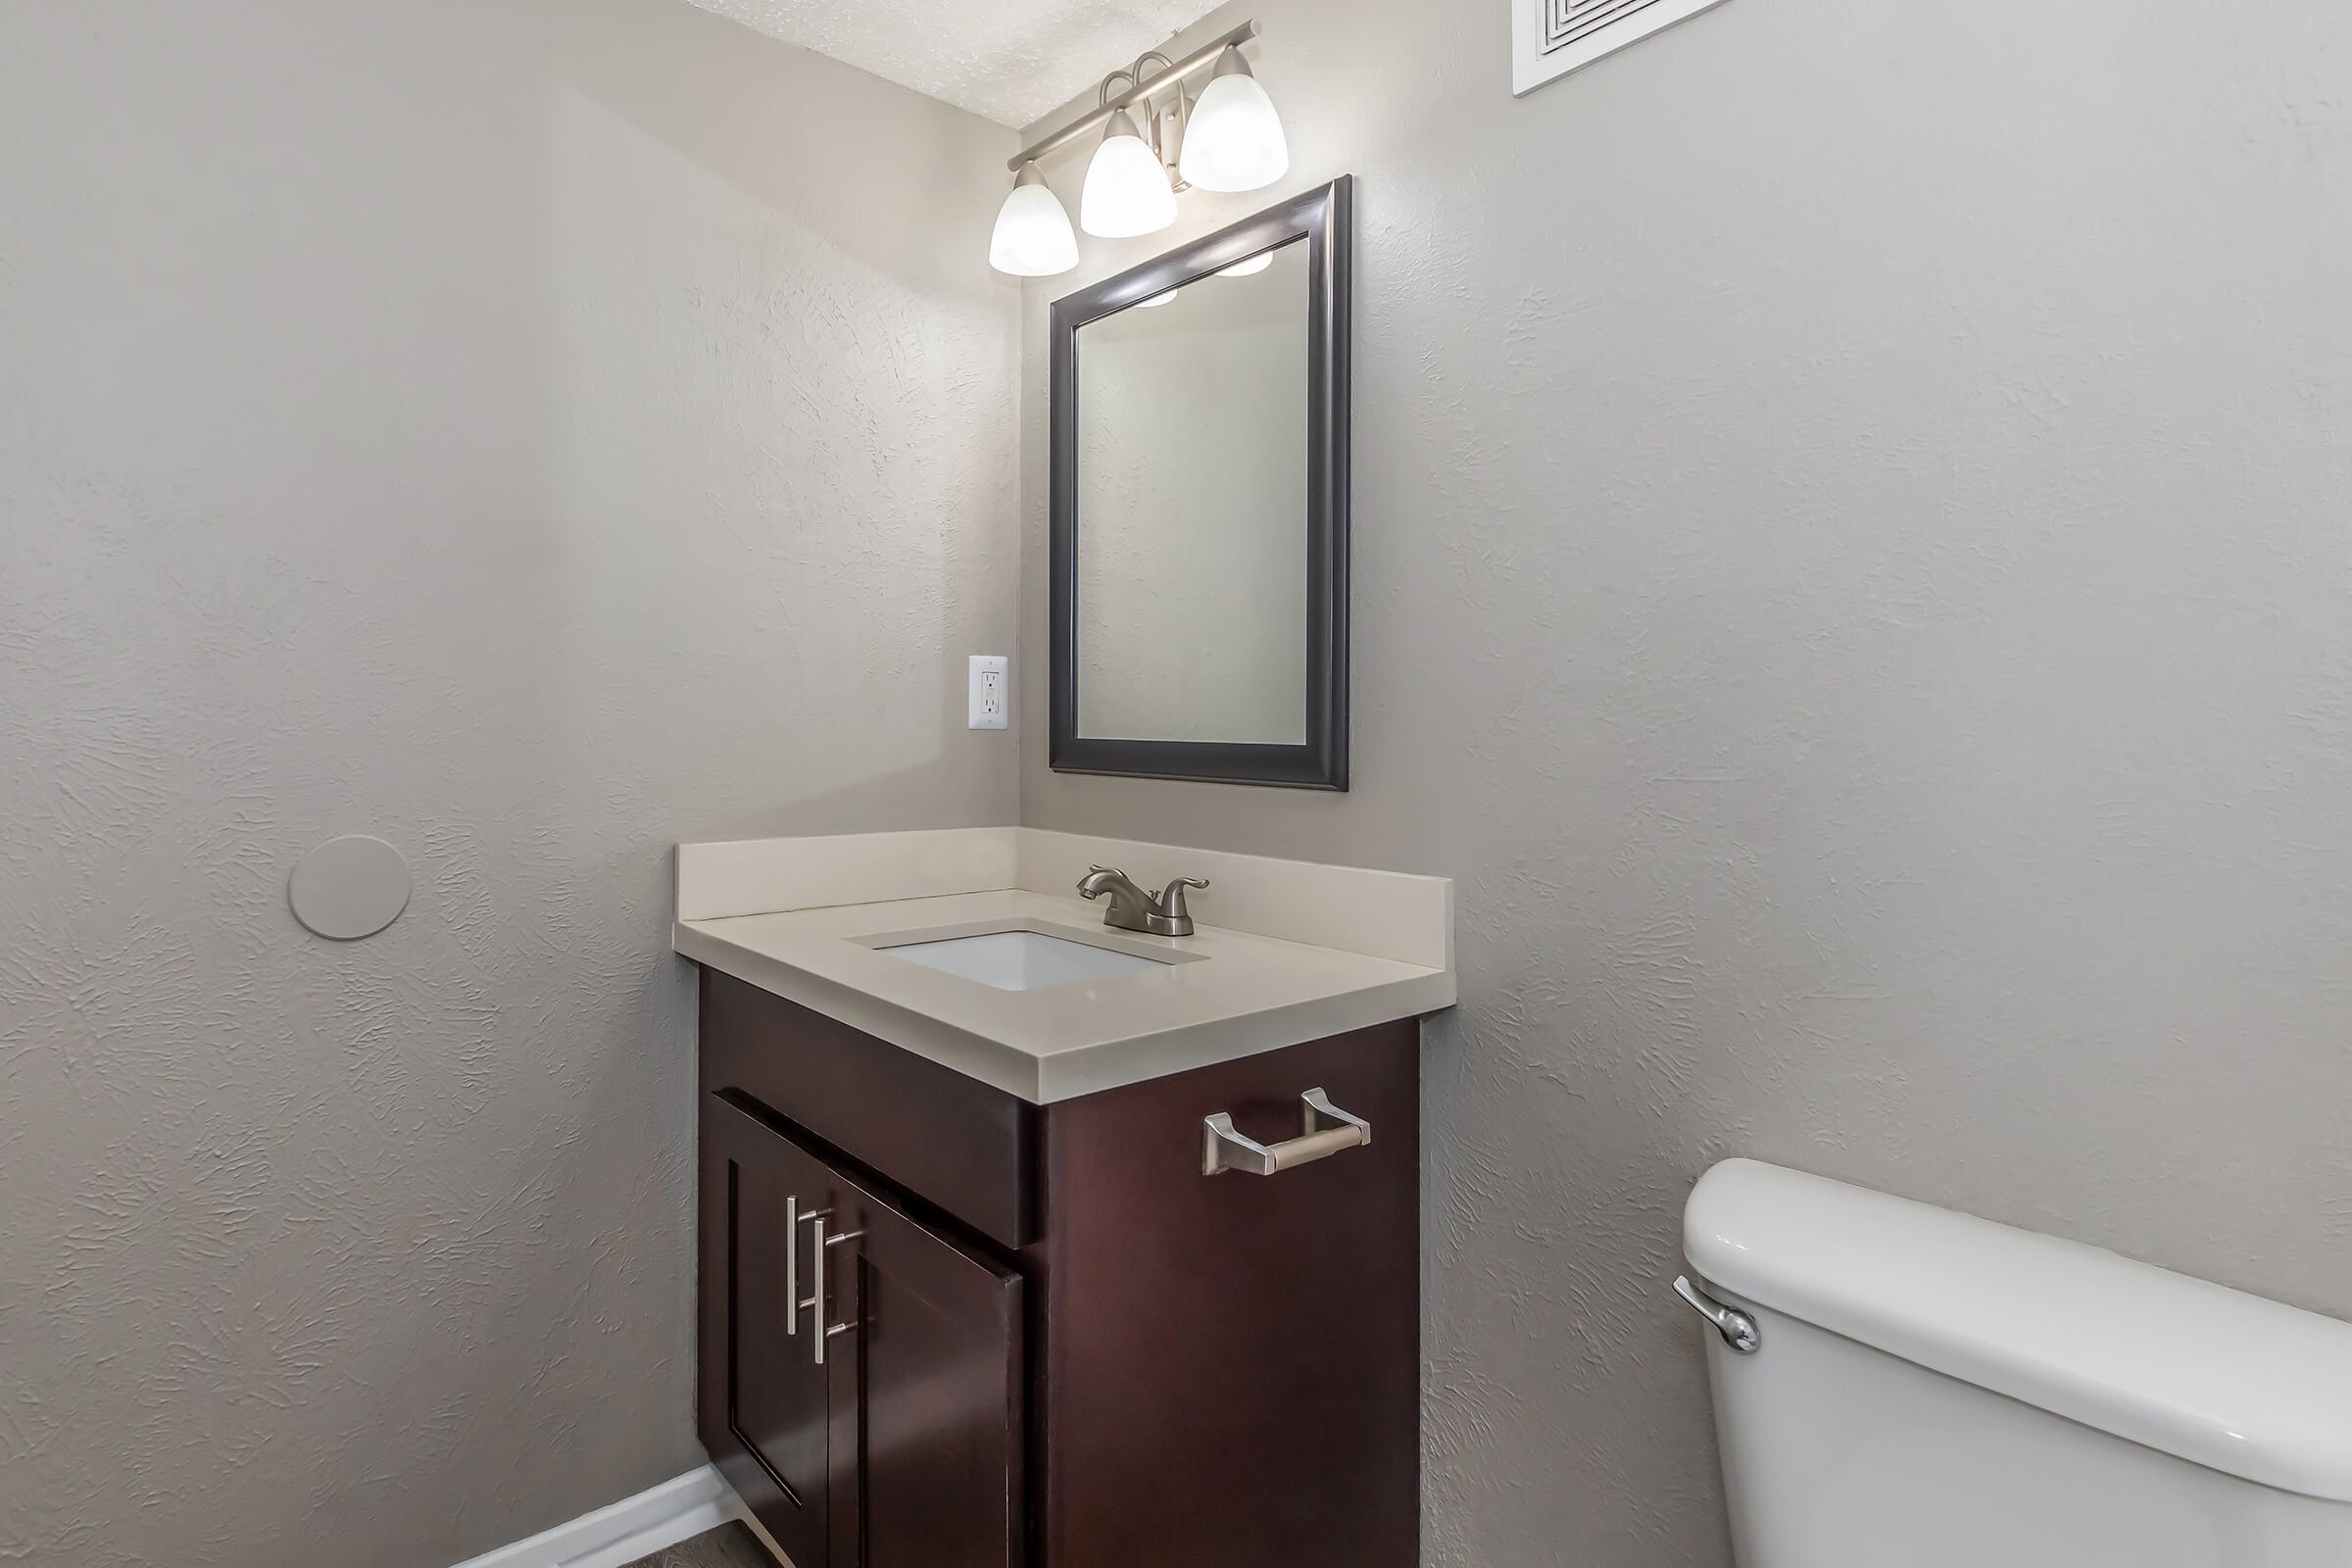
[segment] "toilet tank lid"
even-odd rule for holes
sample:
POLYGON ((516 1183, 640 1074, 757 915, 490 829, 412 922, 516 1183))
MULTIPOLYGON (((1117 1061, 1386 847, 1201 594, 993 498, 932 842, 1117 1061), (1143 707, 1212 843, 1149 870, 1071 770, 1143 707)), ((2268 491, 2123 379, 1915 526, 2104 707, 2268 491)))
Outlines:
POLYGON ((1737 1158, 1713 1166, 1694 1187, 1685 1210, 1685 1249, 1690 1262, 1718 1292, 2141 1445, 2254 1483, 2326 1499, 2352 1501, 2352 1325, 2150 1265, 2108 1251, 1756 1161, 1737 1158))

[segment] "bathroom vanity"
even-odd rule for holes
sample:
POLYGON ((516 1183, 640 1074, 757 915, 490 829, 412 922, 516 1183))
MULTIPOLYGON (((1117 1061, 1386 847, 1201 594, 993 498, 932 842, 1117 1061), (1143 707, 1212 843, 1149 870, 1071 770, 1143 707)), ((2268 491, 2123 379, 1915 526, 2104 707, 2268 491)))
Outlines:
POLYGON ((1410 1568, 1419 1554, 1418 1017, 1453 1001, 1447 882, 1007 828, 681 847, 676 949, 701 963, 700 1428, 705 1446, 797 1568, 1252 1564, 1410 1568), (1095 862, 1120 863, 1146 881, 1205 876, 1191 938, 1110 932, 1070 890, 1095 862))

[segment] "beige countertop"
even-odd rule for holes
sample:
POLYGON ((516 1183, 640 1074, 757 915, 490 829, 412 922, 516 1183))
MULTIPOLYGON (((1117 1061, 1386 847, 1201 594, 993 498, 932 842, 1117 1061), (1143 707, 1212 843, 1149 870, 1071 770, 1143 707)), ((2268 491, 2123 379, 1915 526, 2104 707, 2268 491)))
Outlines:
POLYGON ((672 940, 677 953, 1034 1102, 1051 1102, 1446 1007, 1456 999, 1450 956, 1450 884, 1443 880, 1112 842, 1089 843, 1026 828, 681 846, 679 913, 672 940), (1139 956, 1184 958, 1132 972, 1015 992, 927 967, 882 950, 875 938, 906 943, 1020 928, 1139 956), (1022 885, 958 889, 965 882, 1055 880, 1089 858, 1146 866, 1181 862, 1218 884, 1196 903, 1197 934, 1166 939, 1104 928, 1102 905, 1022 885), (1335 932, 1364 931, 1389 956, 1291 939, 1314 911, 1297 890, 1316 888, 1319 873, 1336 896, 1350 892, 1348 878, 1370 879, 1331 921, 1335 932), (792 889, 863 885, 927 895, 733 913, 729 906, 792 903, 792 889), (1228 884, 1231 917, 1283 932, 1274 936, 1214 923, 1210 901, 1228 884), (1362 923, 1366 906, 1396 909, 1378 929, 1362 923), (1282 891, 1279 899, 1251 899, 1255 884, 1282 891), (1405 961, 1397 953, 1444 959, 1442 965, 1405 961), (1297 864, 1298 876, 1268 870, 1297 864))

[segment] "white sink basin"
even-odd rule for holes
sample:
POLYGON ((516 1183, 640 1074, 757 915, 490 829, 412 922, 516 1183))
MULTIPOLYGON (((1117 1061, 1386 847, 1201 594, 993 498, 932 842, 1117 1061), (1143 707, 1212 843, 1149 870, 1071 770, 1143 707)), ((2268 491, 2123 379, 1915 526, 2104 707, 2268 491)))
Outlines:
POLYGON ((1025 930, 1012 930, 890 946, 877 946, 877 952, 1007 991, 1026 991, 1105 978, 1164 967, 1165 961, 1025 930))

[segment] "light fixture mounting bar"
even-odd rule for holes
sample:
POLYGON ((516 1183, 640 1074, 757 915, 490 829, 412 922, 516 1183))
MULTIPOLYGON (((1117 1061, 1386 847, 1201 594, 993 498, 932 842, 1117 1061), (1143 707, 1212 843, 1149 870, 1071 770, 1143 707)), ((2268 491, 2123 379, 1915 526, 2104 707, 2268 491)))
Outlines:
POLYGON ((1044 158, 1102 126, 1113 114, 1149 99, 1154 94, 1188 76, 1212 67, 1226 48, 1257 37, 1262 29, 1254 19, 1247 21, 1088 114, 1027 147, 1006 162, 1007 169, 1017 172, 1025 163, 1044 158))

